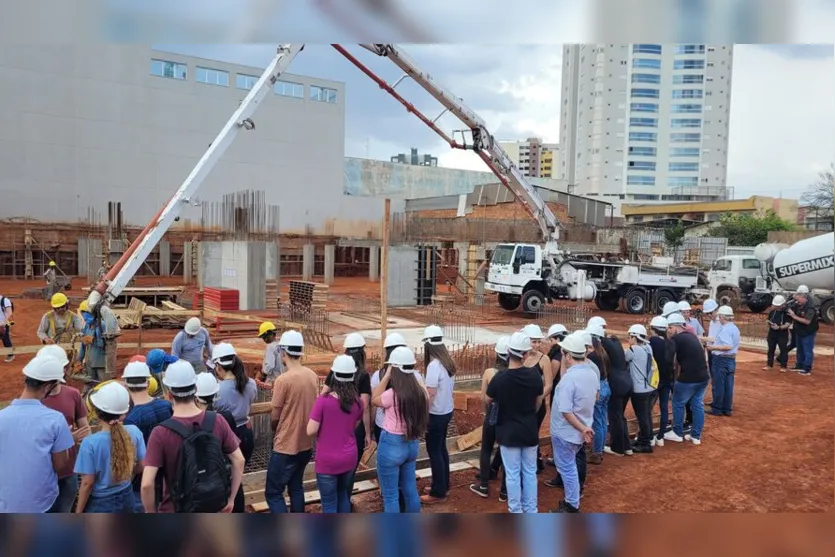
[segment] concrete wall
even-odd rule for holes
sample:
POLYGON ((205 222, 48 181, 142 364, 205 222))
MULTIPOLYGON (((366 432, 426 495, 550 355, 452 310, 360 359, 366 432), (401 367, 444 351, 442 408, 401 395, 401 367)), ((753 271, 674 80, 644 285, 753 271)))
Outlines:
POLYGON ((417 300, 416 296, 417 278, 417 249, 409 246, 390 246, 388 253, 388 268, 387 286, 388 306, 392 307, 405 306, 414 306, 417 300))
POLYGON ((222 254, 221 287, 239 290, 240 310, 261 310, 266 308, 266 285, 265 280, 267 257, 267 244, 263 242, 230 241, 222 243, 222 254))

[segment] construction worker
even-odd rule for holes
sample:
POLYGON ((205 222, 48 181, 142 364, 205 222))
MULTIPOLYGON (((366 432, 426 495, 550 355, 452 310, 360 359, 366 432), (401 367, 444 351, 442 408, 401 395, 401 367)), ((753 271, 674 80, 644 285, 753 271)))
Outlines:
MULTIPOLYGON (((146 362, 150 370, 153 379, 155 379, 160 389, 164 392, 164 387, 162 383, 162 374, 169 365, 177 361, 177 358, 168 354, 161 349, 156 348, 149 351, 146 357, 146 362)), ((155 396, 159 393, 153 392, 151 396, 155 396)))
POLYGON ((202 325, 199 317, 193 317, 187 320, 183 330, 178 333, 173 340, 171 354, 175 357, 189 362, 197 373, 205 372, 207 369, 206 361, 210 359, 213 350, 213 346, 208 331, 202 325))
POLYGON ((85 299, 79 306, 79 312, 85 323, 83 333, 81 350, 79 351, 78 362, 83 363, 87 382, 96 383, 104 379, 114 377, 115 371, 116 337, 120 332, 115 316, 109 308, 101 303, 97 304, 96 309, 91 309, 85 299))
POLYGON ((106 276, 110 268, 110 266, 107 260, 103 259, 100 267, 98 270, 96 280, 97 283, 101 282, 106 276))
POLYGON ((270 384, 274 382, 276 378, 285 371, 281 356, 281 348, 277 340, 277 329, 273 322, 265 321, 259 327, 259 336, 267 345, 261 370, 259 374, 258 379, 270 384))
POLYGON ((12 351, 6 357, 4 361, 10 364, 14 359, 13 347, 11 339, 11 327, 14 323, 14 316, 13 318, 14 307, 12 301, 6 296, 0 295, 0 339, 4 348, 10 348, 12 351))
POLYGON ((72 341, 73 335, 82 333, 85 325, 83 318, 79 314, 69 311, 69 301, 66 295, 62 293, 57 293, 52 296, 50 303, 53 309, 42 316, 38 329, 37 335, 43 344, 52 344, 72 341))
POLYGON ((43 275, 47 284, 45 295, 47 299, 51 299, 57 291, 57 264, 53 261, 49 261, 47 269, 43 275))

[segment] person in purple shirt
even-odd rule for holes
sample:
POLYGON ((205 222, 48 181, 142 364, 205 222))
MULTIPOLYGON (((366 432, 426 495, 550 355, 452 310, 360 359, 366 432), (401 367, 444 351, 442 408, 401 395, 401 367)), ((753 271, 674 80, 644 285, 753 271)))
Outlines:
POLYGON ((44 513, 50 511, 59 494, 57 472, 69 458, 68 450, 76 444, 64 415, 45 407, 42 402, 59 383, 64 383, 64 362, 48 356, 35 356, 24 368, 24 392, 0 413, 0 468, 4 472, 0 476, 0 513, 44 513))

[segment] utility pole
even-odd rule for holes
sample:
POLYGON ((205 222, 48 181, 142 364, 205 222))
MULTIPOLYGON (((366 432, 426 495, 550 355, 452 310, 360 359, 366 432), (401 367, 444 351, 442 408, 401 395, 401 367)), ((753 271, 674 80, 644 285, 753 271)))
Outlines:
POLYGON ((383 218, 382 241, 380 256, 380 290, 381 312, 381 345, 384 341, 387 334, 387 288, 388 266, 388 250, 390 239, 390 209, 391 203, 389 198, 384 199, 384 213, 383 218))

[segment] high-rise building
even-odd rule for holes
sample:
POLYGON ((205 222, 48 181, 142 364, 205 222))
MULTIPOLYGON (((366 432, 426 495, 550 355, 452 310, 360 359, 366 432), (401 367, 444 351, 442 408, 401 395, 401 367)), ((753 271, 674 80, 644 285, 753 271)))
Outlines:
POLYGON ((410 153, 406 155, 402 153, 391 157, 390 161, 394 163, 427 166, 438 166, 438 158, 428 154, 418 155, 418 148, 411 148, 410 153))
POLYGON ((499 144, 513 161, 518 166, 525 176, 558 179, 560 170, 559 161, 559 144, 543 143, 540 138, 529 138, 524 141, 499 141, 499 144))
POLYGON ((563 61, 560 144, 562 153, 560 177, 567 181, 572 193, 630 201, 653 202, 724 200, 731 196, 726 184, 728 138, 732 77, 733 47, 696 44, 565 45, 563 61))

